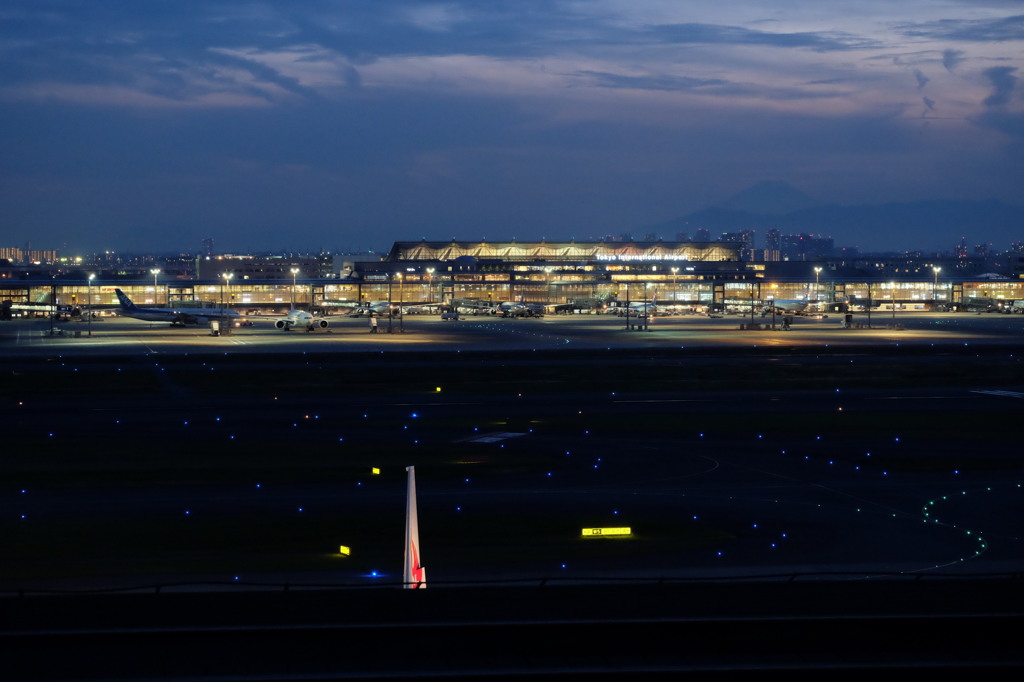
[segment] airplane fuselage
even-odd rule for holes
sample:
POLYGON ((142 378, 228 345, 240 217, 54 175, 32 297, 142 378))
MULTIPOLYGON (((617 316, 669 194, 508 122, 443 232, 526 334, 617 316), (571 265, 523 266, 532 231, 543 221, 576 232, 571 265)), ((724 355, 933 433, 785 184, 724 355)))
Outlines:
POLYGON ((136 305, 119 289, 114 289, 121 306, 119 315, 150 322, 165 322, 174 325, 181 325, 194 324, 199 325, 206 324, 212 320, 227 317, 234 318, 240 316, 235 310, 215 308, 177 309, 165 308, 143 308, 136 305))
POLYGON ((312 316, 309 312, 297 310, 291 310, 286 317, 275 320, 275 327, 280 330, 284 331, 288 331, 296 327, 305 328, 310 331, 315 328, 326 328, 330 325, 327 319, 312 316))

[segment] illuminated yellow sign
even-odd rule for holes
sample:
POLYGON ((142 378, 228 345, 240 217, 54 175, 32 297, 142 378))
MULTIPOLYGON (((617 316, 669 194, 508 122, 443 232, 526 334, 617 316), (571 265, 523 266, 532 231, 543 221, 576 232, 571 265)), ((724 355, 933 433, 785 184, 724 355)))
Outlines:
POLYGON ((344 556, 349 556, 350 554, 350 548, 347 546, 340 546, 339 549, 339 554, 343 555, 344 556))
POLYGON ((631 527, 612 527, 610 528, 582 528, 582 534, 584 537, 603 536, 618 536, 631 535, 631 527))
POLYGON ((376 467, 372 467, 371 470, 371 474, 374 475, 379 475, 380 473, 380 469, 376 467))

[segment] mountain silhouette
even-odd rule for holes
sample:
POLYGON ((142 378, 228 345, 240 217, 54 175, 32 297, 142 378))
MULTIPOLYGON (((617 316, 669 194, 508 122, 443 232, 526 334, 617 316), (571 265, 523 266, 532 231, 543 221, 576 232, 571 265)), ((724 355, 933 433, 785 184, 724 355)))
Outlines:
POLYGON ((996 250, 1003 250, 1013 242, 1024 241, 1024 207, 995 200, 934 200, 896 203, 845 205, 823 204, 785 182, 770 181, 759 183, 714 206, 645 229, 675 239, 677 234, 684 233, 692 238, 697 229, 707 229, 714 240, 724 232, 756 231, 755 247, 763 249, 765 232, 774 228, 784 234, 810 234, 833 238, 836 247, 853 246, 864 252, 948 252, 965 237, 969 246, 991 243, 996 250))
POLYGON ((821 203, 786 182, 780 181, 764 181, 750 187, 717 204, 715 208, 728 210, 771 215, 784 215, 795 211, 812 208, 820 205, 821 203))

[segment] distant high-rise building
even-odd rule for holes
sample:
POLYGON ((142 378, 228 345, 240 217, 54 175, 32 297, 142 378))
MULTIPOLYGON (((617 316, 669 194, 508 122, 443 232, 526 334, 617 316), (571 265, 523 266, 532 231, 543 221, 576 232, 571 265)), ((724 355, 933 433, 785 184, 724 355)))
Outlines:
POLYGON ((964 259, 968 258, 968 248, 966 242, 966 238, 962 237, 959 243, 954 248, 954 254, 956 258, 960 259, 964 259))
POLYGON ((834 251, 834 240, 829 237, 822 237, 817 235, 800 234, 796 235, 781 235, 781 259, 789 261, 811 261, 825 259, 831 257, 834 251))
POLYGON ((29 250, 24 254, 26 262, 40 264, 52 264, 57 262, 57 250, 29 250))
POLYGON ((754 260, 755 234, 755 230, 744 230, 739 232, 732 232, 722 233, 721 237, 721 241, 741 243, 740 255, 740 259, 746 261, 754 260))
POLYGON ((710 242, 711 238, 710 231, 704 228, 699 228, 695 231, 694 238, 694 242, 710 242))
POLYGON ((200 278, 219 279, 223 274, 231 273, 237 282, 244 280, 291 280, 295 274, 301 279, 332 277, 333 270, 333 256, 327 252, 313 256, 307 255, 289 255, 267 256, 219 254, 209 259, 204 257, 196 261, 196 276, 200 278), (299 271, 293 274, 292 269, 299 271))
POLYGON ((690 238, 689 233, 683 232, 677 232, 676 235, 676 242, 689 242, 690 238))
MULTIPOLYGON (((44 250, 35 250, 30 248, 22 249, 15 247, 0 247, 0 258, 7 260, 11 263, 26 264, 53 264, 58 262, 58 252, 52 249, 44 250)), ((31 242, 26 242, 27 247, 31 247, 31 242)))
POLYGON ((214 240, 212 237, 208 237, 201 240, 203 254, 207 256, 213 255, 214 244, 214 240))
POLYGON ((767 231, 765 238, 764 261, 776 262, 781 260, 781 232, 777 229, 772 229, 767 231))

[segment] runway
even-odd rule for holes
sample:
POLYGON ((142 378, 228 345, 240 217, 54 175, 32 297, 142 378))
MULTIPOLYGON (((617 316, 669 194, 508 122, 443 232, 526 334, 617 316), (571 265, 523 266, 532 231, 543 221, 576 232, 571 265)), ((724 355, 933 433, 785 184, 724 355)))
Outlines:
MULTIPOLYGON (((903 313, 896 317, 874 314, 870 328, 842 329, 842 316, 819 319, 796 317, 789 331, 781 329, 781 317, 771 329, 771 318, 728 316, 714 319, 700 316, 655 317, 644 331, 627 330, 625 319, 606 315, 552 315, 542 318, 503 319, 492 316, 465 316, 457 321, 442 320, 435 316, 410 315, 399 321, 381 320, 379 334, 370 334, 366 319, 335 316, 327 330, 282 332, 273 328, 272 319, 256 320, 254 326, 237 328, 223 336, 212 336, 207 327, 169 328, 166 324, 143 322, 126 318, 101 318, 90 325, 85 322, 62 323, 53 327, 57 335, 52 335, 49 321, 16 321, 0 324, 0 345, 8 355, 77 355, 179 353, 285 353, 318 352, 599 349, 712 347, 733 349, 895 346, 903 345, 1012 344, 1024 342, 1024 315, 903 313)), ((854 323, 866 327, 867 317, 858 313, 854 323)))

